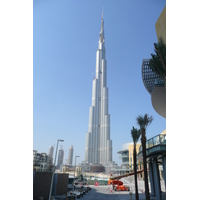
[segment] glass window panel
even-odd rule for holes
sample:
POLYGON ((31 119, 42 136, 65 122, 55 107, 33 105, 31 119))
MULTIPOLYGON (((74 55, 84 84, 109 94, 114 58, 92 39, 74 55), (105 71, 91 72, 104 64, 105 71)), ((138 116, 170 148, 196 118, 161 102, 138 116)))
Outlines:
POLYGON ((166 135, 160 135, 161 144, 166 144, 166 135))
POLYGON ((149 148, 153 146, 153 140, 151 138, 149 141, 149 148))
POLYGON ((159 137, 159 135, 153 138, 154 146, 160 144, 159 137))

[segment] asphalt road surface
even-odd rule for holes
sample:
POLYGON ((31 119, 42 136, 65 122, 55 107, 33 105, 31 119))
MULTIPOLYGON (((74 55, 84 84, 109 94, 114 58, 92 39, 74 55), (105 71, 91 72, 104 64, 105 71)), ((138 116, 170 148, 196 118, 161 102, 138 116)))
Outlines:
MULTIPOLYGON (((131 188, 131 191, 113 191, 110 186, 91 186, 90 185, 91 189, 87 194, 80 198, 80 200, 93 200, 91 199, 97 200, 95 199, 102 200, 130 200, 131 198, 131 196, 129 194, 130 192, 134 192, 133 188, 131 188)), ((140 193, 140 200, 145 199, 145 195, 144 193, 140 193)), ((133 193, 132 200, 135 199, 135 194, 133 193)), ((127 183, 126 185, 128 185, 127 183)))

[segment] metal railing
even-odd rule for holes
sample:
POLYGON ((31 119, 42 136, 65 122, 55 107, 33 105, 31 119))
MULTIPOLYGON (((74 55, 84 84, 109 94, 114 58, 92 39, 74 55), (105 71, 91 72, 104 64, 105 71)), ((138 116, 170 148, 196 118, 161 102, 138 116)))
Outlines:
MULTIPOLYGON (((161 134, 157 135, 153 137, 148 140, 147 139, 146 145, 146 149, 153 147, 157 145, 164 144, 166 144, 166 134, 161 134)), ((143 151, 142 150, 142 144, 139 148, 139 152, 143 151)))

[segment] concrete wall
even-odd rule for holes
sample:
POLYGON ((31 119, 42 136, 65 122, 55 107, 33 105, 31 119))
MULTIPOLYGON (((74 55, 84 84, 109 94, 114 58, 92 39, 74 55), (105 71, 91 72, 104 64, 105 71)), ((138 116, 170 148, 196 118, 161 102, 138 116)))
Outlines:
POLYGON ((54 174, 54 180, 56 180, 53 185, 53 190, 52 195, 60 195, 66 193, 68 189, 68 178, 69 174, 61 173, 59 174, 54 174))
POLYGON ((40 197, 45 197, 43 198, 48 199, 49 195, 50 188, 52 175, 52 172, 44 172, 36 171, 35 173, 34 171, 33 186, 33 199, 38 199, 40 197))

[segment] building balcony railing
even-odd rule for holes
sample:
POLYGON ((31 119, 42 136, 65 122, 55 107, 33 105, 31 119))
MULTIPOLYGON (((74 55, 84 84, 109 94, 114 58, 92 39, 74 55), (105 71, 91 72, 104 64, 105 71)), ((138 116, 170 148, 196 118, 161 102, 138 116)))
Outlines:
MULTIPOLYGON (((146 146, 146 154, 147 160, 153 157, 158 157, 164 155, 166 152, 166 134, 159 134, 161 135, 157 135, 152 138, 151 137, 148 141, 147 139, 146 146)), ((138 162, 141 163, 143 163, 143 159, 142 146, 140 146, 139 149, 139 153, 137 154, 138 158, 138 162)))
MULTIPOLYGON (((161 134, 154 136, 155 137, 149 139, 148 141, 147 139, 146 145, 146 149, 153 147, 157 145, 163 144, 166 145, 166 134, 161 134)), ((139 148, 139 154, 142 150, 142 144, 139 148)))

